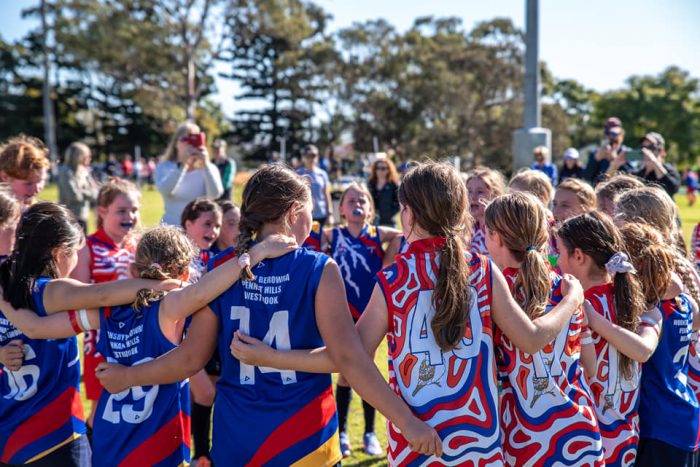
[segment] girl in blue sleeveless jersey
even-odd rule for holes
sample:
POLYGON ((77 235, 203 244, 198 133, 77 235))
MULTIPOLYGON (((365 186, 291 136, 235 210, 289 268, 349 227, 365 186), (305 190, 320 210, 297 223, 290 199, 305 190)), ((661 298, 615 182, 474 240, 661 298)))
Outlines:
MULTIPOLYGON (((355 183, 346 188, 340 198, 339 209, 340 215, 345 221, 345 225, 324 231, 324 238, 329 246, 328 253, 337 263, 342 273, 347 297, 353 319, 357 320, 369 301, 374 285, 374 277, 382 269, 384 258, 383 242, 390 242, 396 237, 400 235, 400 231, 388 227, 374 226, 368 222, 375 217, 371 195, 365 187, 355 183)), ((344 458, 351 455, 351 447, 347 429, 347 421, 352 391, 342 373, 338 378, 336 389, 336 399, 340 429, 340 448, 344 458)), ((364 426, 363 447, 366 454, 376 456, 381 455, 383 451, 374 432, 375 409, 363 399, 364 426)))
MULTIPOLYGON (((178 345, 182 338, 186 318, 217 296, 240 277, 240 266, 234 262, 229 262, 196 284, 167 294, 146 289, 139 291, 134 304, 85 311, 86 325, 76 328, 69 312, 49 317, 39 317, 28 310, 15 310, 5 306, 13 323, 21 330, 41 329, 42 337, 62 337, 76 333, 84 327, 100 330, 99 351, 109 361, 131 366, 151 360, 170 351, 178 345)), ((100 455, 93 457, 93 465, 180 465, 190 459, 189 386, 186 382, 166 385, 133 388, 117 395, 103 393, 98 402, 95 419, 93 449, 100 455)), ((195 255, 195 248, 179 228, 161 226, 147 232, 138 243, 132 275, 159 280, 173 279, 186 280, 190 263, 195 255)), ((285 253, 296 246, 292 241, 274 238, 258 244, 251 250, 252 261, 285 253)))
MULTIPOLYGON (((653 323, 655 311, 648 316, 642 289, 633 266, 629 261, 624 241, 610 218, 601 212, 594 211, 567 219, 557 230, 557 237, 560 248, 559 265, 563 272, 572 274, 580 280, 585 290, 586 303, 589 308, 588 318, 606 320, 631 332, 636 332, 640 320, 653 323)), ((587 375, 604 447, 606 465, 627 466, 634 464, 639 437, 639 421, 638 412, 641 365, 620 351, 594 330, 592 336, 596 359, 593 372, 587 375)), ((657 336, 649 327, 646 331, 657 336)))
MULTIPOLYGON (((410 244, 406 253, 398 255, 395 263, 381 272, 369 303, 357 324, 366 352, 373 353, 386 335, 394 369, 390 371, 390 384, 416 415, 437 430, 443 441, 444 452, 441 459, 413 449, 406 439, 406 433, 392 424, 388 427, 390 465, 428 465, 435 462, 453 465, 480 464, 499 465, 503 463, 499 433, 498 401, 493 341, 494 322, 518 344, 534 354, 556 336, 582 302, 582 291, 578 283, 565 280, 564 297, 549 313, 533 321, 528 318, 511 297, 503 276, 485 257, 468 252, 462 238, 470 232, 466 189, 458 173, 449 164, 433 164, 418 165, 406 175, 399 190, 401 206, 401 225, 410 244)), ((318 372, 335 371, 333 362, 322 348, 310 351, 274 351, 256 339, 237 333, 231 346, 234 355, 251 364, 318 372)))
MULTIPOLYGON (((621 232, 642 285, 647 307, 654 309, 647 313, 635 333, 610 324, 607 320, 588 319, 592 328, 622 352, 635 360, 645 362, 642 369, 639 409, 640 435, 636 466, 670 465, 687 466, 696 466, 698 454, 698 428, 700 413, 697 400, 688 380, 688 356, 691 331, 700 327, 696 303, 686 293, 670 292, 673 288, 672 277, 677 267, 674 250, 665 245, 660 233, 648 225, 633 223, 622 226, 621 232)), ((596 313, 589 310, 588 317, 594 317, 596 313)))
MULTIPOLYGON (((218 465, 333 465, 340 461, 337 421, 330 376, 250 366, 232 358, 229 347, 235 331, 240 330, 283 349, 317 347, 325 341, 333 358, 359 393, 397 424, 416 449, 430 454, 439 449, 439 440, 432 429, 411 415, 410 411, 388 388, 367 354, 354 330, 344 293, 342 279, 337 265, 326 256, 301 248, 284 256, 262 262, 252 269, 246 267, 243 278, 203 310, 194 315, 187 337, 178 349, 152 362, 129 368, 105 363, 98 375, 109 391, 118 392, 129 386, 170 383, 181 380, 203 368, 216 344, 223 359, 222 374, 218 381, 213 423, 212 460, 218 465)), ((232 253, 241 264, 248 265, 247 251, 256 243, 276 234, 293 235, 299 245, 307 238, 311 227, 311 194, 305 180, 282 166, 272 165, 261 168, 246 184, 241 211, 239 250, 232 253)))
MULTIPOLYGON (((25 335, 19 330, 0 311, 0 346, 18 339, 23 343, 23 365, 16 371, 3 370, 0 380, 0 461, 9 464, 36 462, 40 465, 88 465, 90 461, 90 449, 85 436, 85 424, 79 392, 80 368, 76 337, 41 340, 40 327, 25 335)), ((15 247, 11 255, 0 267, 0 284, 7 307, 30 308, 34 314, 43 316, 54 311, 119 304, 133 300, 138 290, 158 284, 154 281, 140 280, 126 280, 120 283, 86 285, 67 277, 77 262, 77 252, 82 246, 84 239, 81 227, 66 208, 52 203, 36 203, 24 213, 17 230, 15 247)), ((171 282, 162 286, 174 287, 177 283, 171 282)), ((71 319, 76 322, 75 312, 71 319)))

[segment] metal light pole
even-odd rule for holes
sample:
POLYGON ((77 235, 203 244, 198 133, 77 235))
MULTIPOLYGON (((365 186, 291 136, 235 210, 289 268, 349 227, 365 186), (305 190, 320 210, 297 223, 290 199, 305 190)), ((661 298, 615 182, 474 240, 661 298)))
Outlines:
POLYGON ((514 132, 513 141, 513 171, 531 165, 533 158, 532 150, 537 146, 543 145, 551 150, 551 133, 549 129, 541 128, 541 113, 540 94, 541 90, 539 64, 539 0, 526 0, 526 42, 523 122, 523 127, 514 132))

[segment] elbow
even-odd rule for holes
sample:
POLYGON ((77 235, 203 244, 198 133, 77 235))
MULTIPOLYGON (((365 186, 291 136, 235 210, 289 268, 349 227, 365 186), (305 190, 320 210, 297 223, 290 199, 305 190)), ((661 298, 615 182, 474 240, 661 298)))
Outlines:
POLYGON ((650 359, 653 354, 655 349, 654 349, 647 347, 637 352, 637 355, 630 357, 634 360, 640 363, 645 363, 650 359))

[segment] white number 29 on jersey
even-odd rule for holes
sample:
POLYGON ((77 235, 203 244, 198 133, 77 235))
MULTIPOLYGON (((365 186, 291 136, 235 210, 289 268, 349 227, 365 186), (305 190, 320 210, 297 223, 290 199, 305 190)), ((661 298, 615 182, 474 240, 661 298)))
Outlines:
MULTIPOLYGON (((289 331, 289 312, 285 310, 274 312, 270 320, 269 328, 262 341, 271 346, 275 343, 274 347, 280 350, 287 350, 291 349, 291 345, 289 331)), ((250 308, 239 306, 231 306, 231 320, 240 320, 239 330, 245 334, 250 334, 250 308)), ((282 370, 266 367, 257 367, 263 373, 280 373, 283 385, 297 383, 296 372, 291 370, 282 370)), ((244 385, 251 385, 255 384, 255 367, 244 363, 240 361, 240 383, 244 385)))
MULTIPOLYGON (((155 400, 159 391, 159 386, 155 385, 146 390, 141 386, 131 387, 119 393, 110 395, 106 403, 102 418, 107 421, 116 424, 123 422, 134 424, 138 424, 148 419, 152 413, 155 400), (134 403, 120 403, 131 393, 134 403)), ((152 360, 151 356, 134 363, 136 365, 152 360)))

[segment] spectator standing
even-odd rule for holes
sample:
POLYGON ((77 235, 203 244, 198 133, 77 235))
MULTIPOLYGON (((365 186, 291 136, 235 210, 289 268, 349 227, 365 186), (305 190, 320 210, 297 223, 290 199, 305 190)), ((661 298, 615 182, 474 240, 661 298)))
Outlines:
POLYGON ((536 170, 538 170, 546 174, 554 187, 558 184, 558 173, 556 165, 550 162, 549 157, 549 149, 545 146, 538 146, 533 149, 533 154, 535 161, 530 168, 536 170))
MULTIPOLYGON (((585 170, 584 177, 594 185, 603 180, 609 169, 610 163, 617 156, 629 150, 629 147, 623 145, 624 135, 625 133, 619 118, 615 117, 610 117, 606 122, 604 129, 605 138, 596 152, 590 155, 585 170)), ((634 169, 628 162, 618 169, 623 172, 630 172, 634 169)))
POLYGON ((224 191, 219 200, 231 200, 231 196, 237 169, 235 160, 228 158, 226 150, 227 148, 227 143, 221 139, 216 139, 212 145, 214 156, 214 163, 219 171, 224 191))
POLYGON ((375 208, 377 223, 384 226, 395 227, 395 216, 399 211, 398 190, 400 182, 396 167, 390 159, 386 158, 379 158, 372 164, 368 181, 369 190, 372 196, 375 208))
POLYGON ((109 153, 107 161, 105 164, 105 168, 104 171, 107 177, 112 177, 119 176, 121 172, 120 165, 117 160, 115 153, 109 153))
POLYGON ((128 154, 124 154, 121 166, 123 177, 127 179, 132 179, 134 174, 134 165, 132 162, 132 157, 128 154))
POLYGON ((152 190, 155 183, 156 161, 154 157, 149 157, 146 164, 147 170, 146 182, 152 190))
POLYGON ((313 220, 317 221, 322 225, 332 225, 335 223, 332 211, 333 207, 331 196, 329 178, 327 173, 318 167, 318 159, 319 155, 317 147, 313 145, 306 145, 301 152, 304 167, 297 170, 297 174, 308 177, 311 183, 311 188, 313 204, 313 220))
MULTIPOLYGON (((646 185, 657 185, 664 189, 671 198, 678 192, 681 182, 680 174, 674 166, 665 162, 666 153, 665 148, 665 140, 659 133, 653 132, 649 132, 642 138, 640 150, 643 157, 639 169, 631 171, 630 174, 642 179, 646 185)), ((611 163, 609 171, 617 169, 623 171, 622 167, 626 164, 624 151, 616 157, 611 163)))
POLYGON ((567 148, 564 153, 564 161, 559 172, 559 181, 560 183, 567 178, 575 178, 582 179, 584 174, 584 169, 581 163, 579 152, 574 148, 567 148))
POLYGON ((90 171, 91 151, 86 144, 79 142, 74 142, 66 149, 64 162, 59 169, 58 187, 59 191, 59 202, 67 207, 74 215, 85 232, 87 227, 87 222, 91 203, 96 203, 99 188, 90 171))
POLYGON ((690 168, 687 168, 684 173, 683 178, 683 183, 686 187, 686 194, 689 206, 693 206, 696 200, 696 192, 698 188, 698 175, 695 171, 690 168))
POLYGON ((204 135, 192 137, 201 134, 198 126, 192 122, 186 122, 178 127, 169 144, 161 160, 156 167, 156 185, 164 200, 165 213, 162 218, 162 222, 173 225, 180 225, 182 212, 189 202, 199 197, 205 196, 212 199, 218 198, 224 193, 218 169, 210 162, 204 139, 204 135), (201 146, 196 140, 201 140, 201 146), (197 146, 190 143, 194 141, 197 146))

